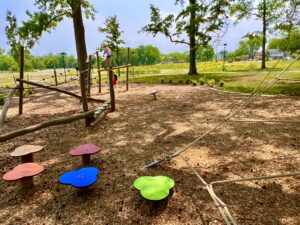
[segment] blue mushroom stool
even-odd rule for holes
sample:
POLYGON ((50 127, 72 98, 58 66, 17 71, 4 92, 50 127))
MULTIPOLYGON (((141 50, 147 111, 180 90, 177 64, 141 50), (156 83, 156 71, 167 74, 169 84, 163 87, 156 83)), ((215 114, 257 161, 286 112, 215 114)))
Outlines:
POLYGON ((67 172, 63 174, 59 177, 59 183, 67 185, 70 185, 77 188, 86 188, 90 186, 96 182, 97 180, 97 175, 99 174, 99 170, 97 168, 91 167, 87 167, 76 170, 75 170, 67 172))

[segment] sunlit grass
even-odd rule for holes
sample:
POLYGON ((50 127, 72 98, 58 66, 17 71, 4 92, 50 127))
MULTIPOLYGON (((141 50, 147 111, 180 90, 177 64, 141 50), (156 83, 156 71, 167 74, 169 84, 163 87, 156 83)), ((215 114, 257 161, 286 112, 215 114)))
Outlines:
MULTIPOLYGON (((261 62, 257 61, 247 61, 243 62, 236 62, 230 63, 226 62, 225 67, 225 71, 223 71, 223 62, 207 62, 197 63, 197 68, 199 75, 188 76, 189 63, 167 64, 161 64, 135 67, 129 69, 129 82, 136 83, 145 83, 184 84, 197 84, 201 83, 200 80, 208 81, 217 85, 220 81, 224 81, 225 86, 219 89, 223 90, 247 93, 252 92, 255 87, 263 78, 271 68, 272 71, 266 82, 273 78, 276 74, 288 65, 291 61, 268 61, 266 66, 270 69, 263 70, 260 70, 261 62)), ((269 94, 295 94, 300 95, 300 86, 299 82, 285 81, 280 81, 265 92, 269 94)), ((26 72, 24 78, 32 81, 41 83, 45 85, 55 85, 53 70, 44 70, 46 71, 26 72)), ((0 87, 10 86, 14 86, 14 78, 20 77, 18 73, 6 73, 0 72, 0 87)), ((289 71, 282 76, 282 78, 294 79, 300 80, 300 59, 289 68, 289 71)), ((64 82, 64 77, 63 70, 57 70, 58 79, 58 83, 64 82)), ((108 84, 108 79, 107 72, 102 72, 101 75, 103 84, 108 84)), ((119 82, 124 82, 125 79, 126 69, 121 69, 121 75, 119 78, 119 82)), ((76 70, 71 70, 68 74, 67 79, 76 77, 76 70)), ((93 76, 93 84, 97 84, 97 71, 94 69, 93 76)), ((70 85, 79 84, 79 82, 75 81, 65 85, 70 85)))

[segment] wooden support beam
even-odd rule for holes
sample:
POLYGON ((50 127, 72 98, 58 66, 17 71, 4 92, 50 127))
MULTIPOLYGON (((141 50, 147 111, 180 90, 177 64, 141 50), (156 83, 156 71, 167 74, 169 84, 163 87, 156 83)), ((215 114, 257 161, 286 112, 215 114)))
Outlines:
POLYGON ((0 117, 0 126, 4 124, 5 122, 6 116, 9 106, 12 96, 13 98, 13 94, 16 90, 17 88, 18 90, 19 85, 17 85, 12 89, 10 90, 6 98, 5 103, 1 112, 0 117))
POLYGON ((55 67, 54 69, 54 76, 55 82, 55 86, 58 86, 57 74, 56 69, 55 67))
POLYGON ((101 76, 100 63, 99 54, 97 50, 96 52, 97 62, 97 66, 98 78, 99 92, 100 94, 101 92, 101 76))
POLYGON ((91 71, 92 63, 91 65, 92 61, 91 63, 92 59, 92 55, 89 55, 88 58, 88 70, 87 85, 87 96, 90 97, 91 93, 91 81, 92 83, 91 78, 91 74, 92 76, 91 71))
MULTIPOLYGON (((23 81, 19 82, 19 89, 20 87, 19 92, 19 114, 20 116, 23 112, 23 90, 24 92, 23 82, 21 82, 23 81)), ((24 79, 24 47, 22 46, 20 46, 20 79, 24 79)))
POLYGON ((113 76, 113 71, 111 68, 109 71, 109 83, 110 91, 111 107, 111 111, 114 112, 115 110, 115 95, 113 81, 114 74, 113 76))
MULTIPOLYGON (((70 116, 56 119, 44 122, 31 126, 14 131, 8 133, 0 136, 0 142, 3 142, 25 134, 33 132, 47 127, 64 124, 68 123, 81 119, 88 117, 91 118, 95 113, 95 112, 101 108, 101 105, 99 108, 85 112, 74 114, 70 116)), ((107 100, 105 104, 109 104, 111 100, 107 100)), ((104 110, 100 113, 102 113, 106 110, 104 110)), ((96 116, 99 117, 100 115, 96 116)))
POLYGON ((127 64, 127 65, 118 66, 110 68, 102 69, 98 70, 101 72, 104 71, 107 71, 111 69, 114 70, 114 69, 125 68, 133 66, 131 64, 127 64))
MULTIPOLYGON (((79 81, 79 78, 70 78, 65 82, 59 83, 58 82, 56 86, 58 86, 69 83, 75 81, 79 81)), ((55 85, 51 85, 49 86, 53 86, 55 85)))
MULTIPOLYGON (((47 86, 34 82, 25 80, 22 80, 18 78, 15 80, 18 81, 20 83, 25 83, 35 86, 51 90, 63 93, 67 95, 69 95, 79 99, 83 99, 82 98, 81 96, 71 92, 61 89, 55 87, 47 86)), ((87 100, 99 102, 105 102, 105 100, 96 99, 92 98, 88 97, 90 98, 87 98, 87 100)))

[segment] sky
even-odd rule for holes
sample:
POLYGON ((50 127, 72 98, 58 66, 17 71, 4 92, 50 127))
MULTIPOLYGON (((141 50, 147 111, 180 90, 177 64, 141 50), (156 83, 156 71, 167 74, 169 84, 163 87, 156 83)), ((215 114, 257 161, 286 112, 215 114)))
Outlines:
MULTIPOLYGON (((120 29, 124 32, 121 37, 126 43, 125 47, 136 47, 143 45, 151 44, 159 48, 162 53, 179 52, 183 52, 188 51, 187 45, 171 43, 164 35, 159 35, 154 38, 149 34, 139 32, 143 26, 147 25, 150 21, 150 4, 157 6, 161 11, 162 16, 171 13, 175 13, 180 11, 180 6, 174 6, 174 0, 96 0, 90 0, 97 10, 96 18, 94 21, 88 20, 84 20, 86 41, 87 45, 88 53, 93 53, 98 46, 102 43, 105 38, 104 34, 99 33, 98 28, 103 25, 106 17, 117 15, 118 21, 120 25, 120 29)), ((71 19, 67 19, 62 22, 50 33, 44 33, 42 37, 32 50, 32 55, 45 55, 49 53, 58 53, 65 52, 68 54, 76 55, 76 51, 73 27, 71 19)), ((17 18, 19 23, 27 19, 26 10, 34 11, 34 0, 0 0, 0 48, 8 50, 7 40, 5 32, 6 20, 6 13, 9 9, 17 18)), ((214 46, 218 52, 223 49, 223 44, 227 42, 227 50, 232 51, 236 49, 240 40, 246 33, 255 31, 261 29, 261 24, 253 20, 245 20, 236 25, 230 24, 223 38, 219 41, 219 45, 214 46)))

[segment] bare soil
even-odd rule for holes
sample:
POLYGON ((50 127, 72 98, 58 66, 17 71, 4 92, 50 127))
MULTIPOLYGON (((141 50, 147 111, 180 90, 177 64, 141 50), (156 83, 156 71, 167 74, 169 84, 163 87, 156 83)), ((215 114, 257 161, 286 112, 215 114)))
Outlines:
MULTIPOLYGON (((203 185, 179 157, 152 168, 144 169, 143 165, 168 153, 181 149, 219 122, 235 108, 245 100, 248 96, 218 92, 203 87, 160 85, 139 85, 130 87, 130 92, 124 92, 122 87, 117 90, 117 111, 106 115, 87 129, 82 120, 65 125, 50 127, 0 144, 0 175, 20 164, 20 159, 10 157, 9 153, 19 146, 26 144, 44 145, 44 150, 34 155, 34 160, 46 167, 43 173, 35 177, 35 191, 22 192, 19 182, 9 182, 0 181, 0 224, 127 224, 155 224, 160 225, 195 224, 216 225, 225 224, 217 209, 203 185), (81 158, 71 156, 67 153, 73 147, 85 143, 94 143, 102 147, 102 152, 92 157, 95 167, 100 169, 98 181, 84 194, 74 188, 58 184, 58 177, 66 171, 81 167, 81 158), (175 180, 174 192, 166 204, 152 204, 143 199, 132 185, 135 179, 144 175, 167 175, 175 180), (149 90, 158 89, 157 100, 151 100, 149 90)), ((248 177, 298 172, 300 165, 300 123, 243 123, 231 122, 225 124, 190 148, 183 154, 207 182, 248 177)), ((300 176, 286 178, 215 185, 215 192, 224 201, 239 224, 246 225, 264 224, 269 225, 300 225, 300 176)), ((39 92, 25 99, 24 114, 17 117, 18 98, 13 100, 7 124, 0 130, 1 134, 20 128, 81 111, 81 106, 76 98, 53 92, 39 92)), ((236 119, 287 120, 300 121, 300 98, 289 96, 262 96, 237 116, 236 119)), ((109 99, 108 94, 92 96, 96 98, 109 99)), ((91 103, 89 108, 97 108, 97 104, 91 103)))

